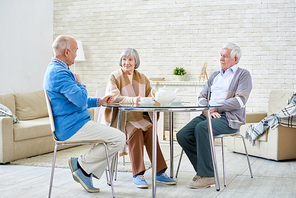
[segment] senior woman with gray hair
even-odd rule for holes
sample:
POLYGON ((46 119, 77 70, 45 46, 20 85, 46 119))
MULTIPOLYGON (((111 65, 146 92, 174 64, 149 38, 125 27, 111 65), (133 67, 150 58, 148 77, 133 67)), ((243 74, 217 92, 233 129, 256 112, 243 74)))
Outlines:
MULTIPOLYGON (((122 67, 110 74, 106 90, 106 94, 111 94, 114 98, 114 102, 123 103, 137 103, 141 101, 141 97, 149 97, 152 88, 148 79, 145 75, 136 70, 140 65, 140 59, 137 51, 132 48, 127 48, 122 53, 119 60, 119 66, 122 67)), ((144 145, 145 147, 151 162, 152 156, 152 120, 150 115, 146 112, 127 112, 122 117, 122 123, 121 130, 125 133, 127 138, 126 142, 128 146, 129 155, 132 167, 134 185, 139 188, 148 188, 148 185, 143 176, 145 172, 144 155, 144 145)), ((176 181, 168 177, 165 173, 167 166, 159 145, 157 140, 157 172, 156 181, 168 184, 176 184, 176 181)), ((99 115, 98 122, 116 127, 117 125, 118 109, 112 108, 101 108, 99 115)), ((120 156, 127 155, 126 146, 121 153, 120 151, 120 156)))
MULTIPOLYGON (((245 105, 252 89, 252 82, 250 73, 245 69, 240 68, 237 64, 239 61, 242 53, 240 47, 232 43, 228 43, 222 47, 220 60, 221 68, 220 70, 213 73, 210 77, 205 87, 200 94, 198 99, 199 105, 205 105, 218 106, 210 108, 210 114, 212 118, 212 125, 213 135, 236 133, 241 125, 245 123, 245 105)), ((206 115, 204 111, 201 115, 194 118, 184 127, 177 133, 177 138, 178 142, 184 150, 196 172, 192 182, 188 186, 192 188, 205 188, 215 184, 214 176, 214 172, 211 154, 206 115)))

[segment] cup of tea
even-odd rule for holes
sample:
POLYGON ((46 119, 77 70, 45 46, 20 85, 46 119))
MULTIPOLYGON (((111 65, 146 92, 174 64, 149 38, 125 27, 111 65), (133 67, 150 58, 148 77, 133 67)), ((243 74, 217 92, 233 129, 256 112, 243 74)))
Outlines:
POLYGON ((141 97, 140 101, 142 102, 140 103, 152 103, 153 101, 152 97, 141 97))

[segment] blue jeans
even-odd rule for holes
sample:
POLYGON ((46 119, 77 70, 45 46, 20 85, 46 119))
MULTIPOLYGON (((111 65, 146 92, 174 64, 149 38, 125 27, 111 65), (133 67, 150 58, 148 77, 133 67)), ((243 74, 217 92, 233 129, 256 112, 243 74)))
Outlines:
MULTIPOLYGON (((177 133, 177 140, 185 152, 194 168, 196 172, 196 175, 201 176, 210 177, 214 177, 214 172, 211 151, 210 146, 208 129, 206 117, 202 114, 193 119, 177 133)), ((235 133, 239 130, 233 129, 229 127, 227 117, 226 119, 225 113, 221 113, 221 118, 215 118, 211 119, 213 132, 214 137, 221 134, 228 134, 235 133)))

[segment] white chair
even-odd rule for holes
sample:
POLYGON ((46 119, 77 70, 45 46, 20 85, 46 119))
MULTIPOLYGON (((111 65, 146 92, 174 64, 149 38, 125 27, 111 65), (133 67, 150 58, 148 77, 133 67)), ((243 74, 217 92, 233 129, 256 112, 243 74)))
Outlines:
MULTIPOLYGON (((44 90, 45 94, 46 102, 49 116, 50 120, 51 129, 53 138, 55 143, 53 161, 51 175, 49 190, 49 194, 48 197, 50 198, 51 196, 51 192, 52 188, 53 180, 55 165, 56 155, 57 147, 60 145, 78 145, 91 144, 95 144, 93 145, 100 143, 100 144, 104 144, 105 148, 109 173, 111 189, 113 197, 115 197, 114 189, 113 184, 112 174, 108 151, 107 145, 105 141, 101 140, 97 140, 79 141, 59 141, 56 137, 54 131, 55 133, 55 127, 52 112, 51 105, 46 90, 44 90)), ((107 180, 108 182, 108 178, 107 176, 107 180)))
MULTIPOLYGON (((222 157, 223 173, 224 185, 226 188, 226 183, 225 170, 225 166, 224 153, 224 149, 223 138, 226 137, 240 136, 242 139, 244 146, 248 164, 251 177, 252 179, 253 177, 253 176, 250 163, 249 160, 249 158, 247 150, 245 143, 244 137, 238 131, 237 133, 229 134, 221 134, 217 136, 213 137, 216 138, 221 138, 222 152, 222 157)), ((180 155, 180 157, 176 173, 176 178, 177 178, 179 170, 180 165, 181 163, 183 152, 183 148, 180 155)))
MULTIPOLYGON (((96 95, 95 96, 96 98, 100 98, 105 96, 105 92, 106 88, 104 87, 100 88, 99 87, 96 91, 96 95)), ((98 120, 99 110, 100 112, 100 107, 96 107, 94 113, 94 121, 97 121, 98 120)))

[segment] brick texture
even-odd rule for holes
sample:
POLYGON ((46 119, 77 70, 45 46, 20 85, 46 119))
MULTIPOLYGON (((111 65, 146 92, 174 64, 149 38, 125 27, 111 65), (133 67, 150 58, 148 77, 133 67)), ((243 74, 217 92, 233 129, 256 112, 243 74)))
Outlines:
POLYGON ((94 96, 97 88, 104 87, 111 72, 119 68, 118 61, 121 52, 128 47, 133 47, 139 52, 141 60, 139 71, 144 73, 149 77, 164 77, 168 80, 174 80, 173 69, 177 66, 183 66, 187 71, 186 80, 196 81, 204 62, 208 62, 207 72, 210 74, 221 67, 219 63, 221 46, 227 42, 233 42, 239 45, 243 52, 239 66, 248 69, 251 73, 253 81, 253 90, 247 104, 247 111, 266 111, 269 92, 274 89, 296 90, 296 7, 295 0, 240 0, 201 0, 197 1, 185 0, 128 0, 78 0, 74 1, 64 0, 54 0, 54 38, 61 34, 71 35, 82 42, 86 58, 85 62, 76 63, 76 73, 80 74, 89 92, 90 96, 94 96))

